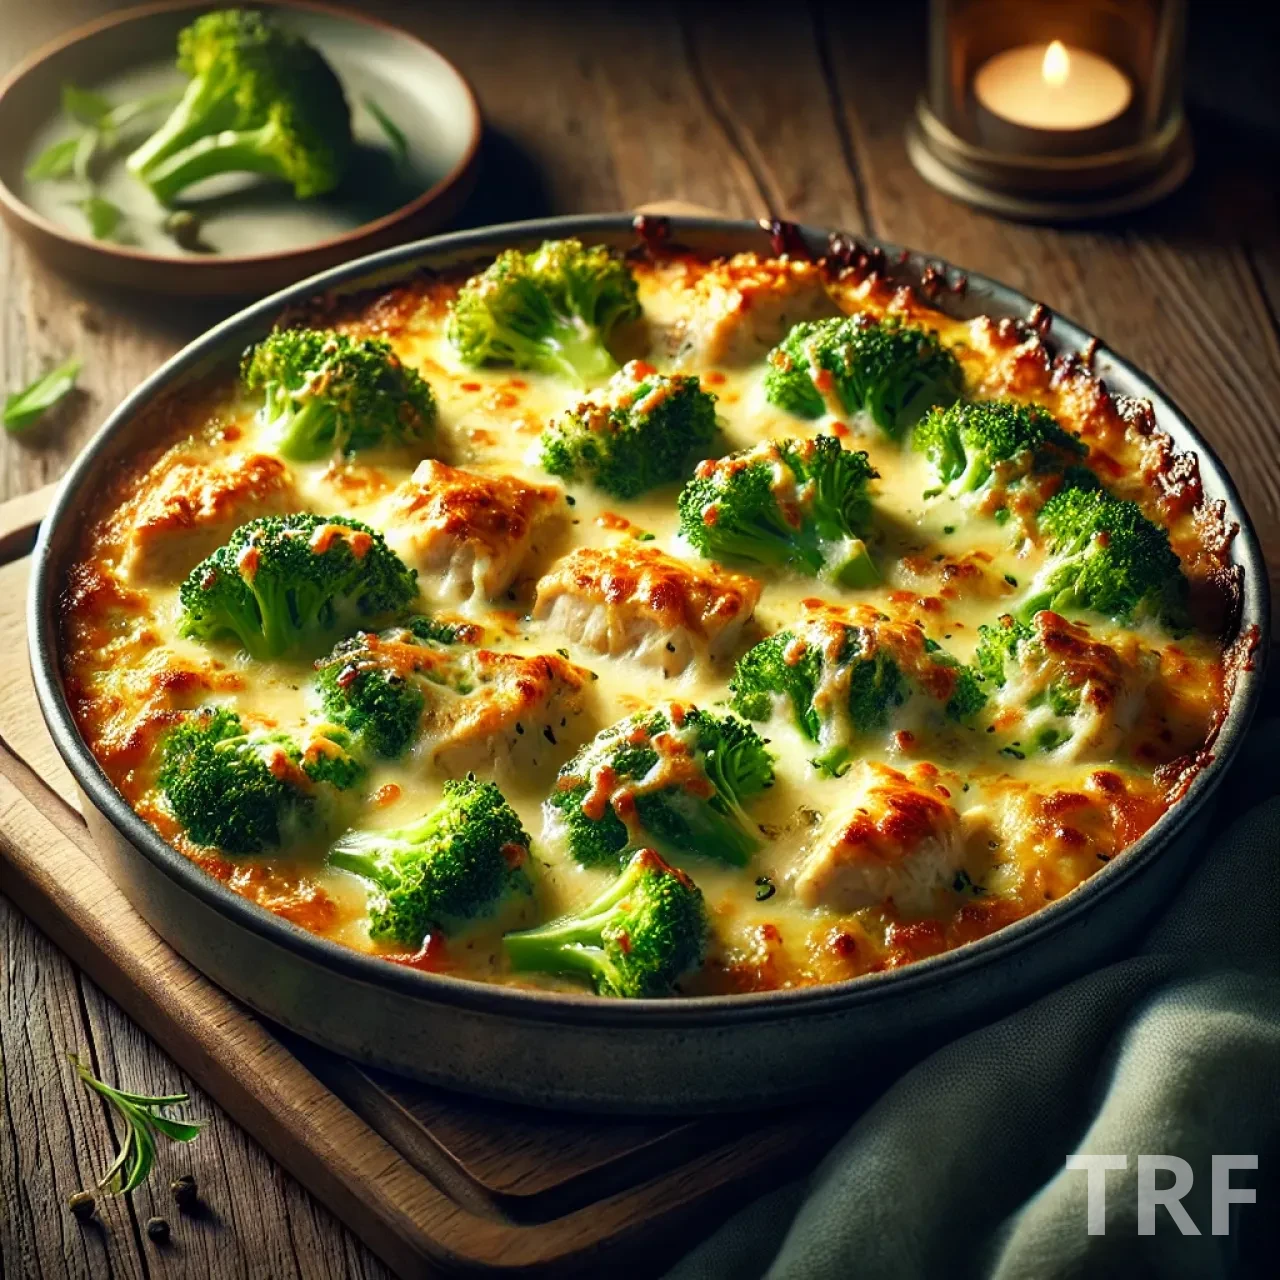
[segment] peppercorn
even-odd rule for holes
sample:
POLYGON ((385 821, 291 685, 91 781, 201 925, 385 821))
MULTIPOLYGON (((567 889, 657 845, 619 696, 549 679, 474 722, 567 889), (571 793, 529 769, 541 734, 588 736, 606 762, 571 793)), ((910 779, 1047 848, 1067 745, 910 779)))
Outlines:
POLYGON ((148 1238, 158 1244, 164 1244, 168 1242, 170 1237, 170 1227, 168 1221, 159 1217, 152 1217, 147 1220, 145 1227, 148 1238))
POLYGON ((190 1211, 196 1205, 198 1197, 198 1189, 196 1180, 192 1174, 185 1174, 171 1182, 170 1190, 179 1209, 183 1211, 190 1211))
POLYGON ((88 1191, 80 1190, 68 1197, 68 1205, 74 1217, 81 1222, 87 1222, 93 1217, 96 1207, 95 1197, 88 1191))

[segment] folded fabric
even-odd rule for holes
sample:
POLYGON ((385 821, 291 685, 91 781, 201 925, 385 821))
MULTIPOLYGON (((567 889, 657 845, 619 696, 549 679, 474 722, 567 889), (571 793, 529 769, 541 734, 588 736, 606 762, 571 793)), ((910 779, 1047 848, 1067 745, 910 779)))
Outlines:
MULTIPOLYGON (((1251 733, 1218 812, 1241 814, 1198 858, 1177 896, 1133 955, 1090 974, 1001 1021, 955 1041, 914 1067, 873 1103, 806 1181, 783 1186, 741 1211, 675 1267, 669 1280, 713 1277, 893 1280, 976 1277, 1023 1280, 1108 1276, 1208 1277, 1277 1274, 1276 1253, 1258 1270, 1260 1234, 1275 1242, 1277 1169, 1280 1159, 1280 797, 1280 722, 1270 722, 1251 733), (1166 1207, 1154 1208, 1154 1234, 1139 1234, 1139 1157, 1146 1154, 1185 1159, 1195 1181, 1180 1202, 1199 1234, 1184 1234, 1166 1207), (1223 1203, 1228 1234, 1213 1234, 1212 1157, 1256 1155, 1260 1166, 1230 1173, 1232 1188, 1256 1188, 1256 1205, 1223 1203), (1089 1234, 1088 1172, 1067 1167, 1067 1157, 1096 1155, 1125 1156, 1125 1167, 1105 1171, 1105 1233, 1089 1234)), ((1156 1188, 1169 1186, 1173 1171, 1155 1173, 1156 1188)))

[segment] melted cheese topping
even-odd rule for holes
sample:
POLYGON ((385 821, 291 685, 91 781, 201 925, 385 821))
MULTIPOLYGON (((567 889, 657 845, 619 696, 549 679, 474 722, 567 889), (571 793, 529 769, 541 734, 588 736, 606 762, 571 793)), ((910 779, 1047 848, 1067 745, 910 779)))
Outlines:
MULTIPOLYGON (((1036 730, 1033 690, 1011 682, 967 728, 937 714, 953 675, 928 663, 926 638, 968 662, 981 624, 993 624, 1041 564, 1030 484, 999 493, 1012 519, 992 520, 990 503, 931 498, 928 464, 859 418, 799 422, 764 399, 765 354, 793 322, 843 311, 898 312, 934 327, 962 364, 969 394, 1042 402, 1089 445, 1089 466, 1168 528, 1196 594, 1221 566, 1222 547, 1206 546, 1197 487, 1171 481, 1170 445, 1138 411, 1117 406, 1080 366, 1053 366, 1037 331, 1003 320, 954 321, 864 272, 832 279, 813 264, 748 256, 714 264, 681 255, 636 264, 645 318, 619 339, 617 354, 696 374, 716 396, 723 429, 713 455, 826 431, 869 453, 875 469, 872 549, 884 578, 875 588, 845 589, 784 571, 731 569, 701 561, 677 536, 676 485, 622 504, 582 483, 564 491, 531 461, 537 434, 582 397, 580 390, 541 374, 462 367, 443 334, 455 280, 419 282, 317 317, 352 334, 382 336, 434 386, 441 416, 429 448, 290 467, 275 458, 233 377, 162 407, 153 454, 113 478, 64 595, 64 674, 80 729, 117 788, 160 833, 239 893, 313 931, 392 959, 488 981, 558 986, 505 972, 496 924, 399 956, 368 938, 363 882, 326 866, 323 847, 241 858, 189 845, 153 787, 160 739, 185 711, 211 702, 234 705, 250 725, 300 732, 314 712, 309 660, 253 661, 230 644, 198 644, 179 636, 178 587, 187 571, 246 518, 286 509, 348 514, 379 528, 419 574, 426 599, 458 609, 472 650, 466 679, 481 695, 461 697, 445 675, 432 688, 422 738, 403 759, 375 766, 352 821, 365 827, 406 825, 437 801, 443 779, 471 770, 496 778, 534 836, 535 903, 524 923, 573 909, 601 891, 605 873, 578 868, 543 827, 542 805, 560 768, 582 743, 627 714, 670 702, 723 704, 734 660, 764 635, 791 627, 802 644, 830 644, 832 619, 877 619, 879 642, 924 685, 885 731, 857 735, 855 765, 842 777, 825 777, 809 764, 815 749, 782 713, 767 726, 778 781, 750 807, 768 842, 744 870, 691 856, 682 863, 703 890, 713 921, 712 955, 687 992, 745 991, 832 981, 903 964, 982 936, 1069 892, 1144 832, 1168 805, 1168 777, 1209 739, 1224 699, 1222 651, 1205 630, 1174 639, 1152 624, 1127 631, 1099 618, 1043 623, 1040 637, 1059 671, 1080 690, 1081 739, 1072 750, 1024 751, 1017 745, 1036 730)), ((840 700, 847 668, 831 662, 819 698, 840 700)), ((404 645, 409 666, 429 659, 404 645)))

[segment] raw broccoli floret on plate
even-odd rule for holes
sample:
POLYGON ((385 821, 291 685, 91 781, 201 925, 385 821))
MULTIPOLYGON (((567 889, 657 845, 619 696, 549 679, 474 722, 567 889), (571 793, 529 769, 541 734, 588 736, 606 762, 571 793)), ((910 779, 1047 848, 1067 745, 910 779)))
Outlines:
POLYGON ((301 200, 336 188, 345 173, 352 149, 350 113, 340 82, 322 55, 306 41, 282 30, 263 14, 250 10, 224 9, 200 16, 179 34, 178 65, 190 83, 166 122, 127 159, 128 169, 146 184, 160 201, 168 204, 195 182, 224 173, 255 173, 287 182, 301 200))

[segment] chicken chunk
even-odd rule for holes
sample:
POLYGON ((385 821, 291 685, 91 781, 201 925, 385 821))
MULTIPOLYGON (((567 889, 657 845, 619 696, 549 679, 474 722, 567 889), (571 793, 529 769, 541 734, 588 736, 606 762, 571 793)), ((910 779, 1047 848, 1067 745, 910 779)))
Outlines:
POLYGON ((433 765, 453 777, 474 770, 524 774, 554 770, 586 734, 579 726, 585 703, 584 690, 591 673, 551 653, 531 656, 482 649, 471 652, 465 659, 465 678, 453 681, 454 687, 438 686, 433 689, 424 718, 425 740, 433 765))
POLYGON ((679 675, 695 657, 717 661, 732 652, 755 609, 761 585, 752 578, 720 569, 718 565, 692 565, 650 548, 629 546, 608 548, 579 548, 556 563, 538 585, 533 617, 546 621, 552 629, 593 651, 615 657, 629 657, 662 670, 665 676, 679 675))
POLYGON ((784 259, 762 259, 749 252, 712 265, 704 271, 687 270, 677 317, 660 331, 658 345, 679 364, 695 368, 742 367, 759 360, 798 322, 839 315, 839 310, 827 292, 819 266, 808 261, 784 259))
POLYGON ((853 791, 852 799, 824 824, 794 883, 797 896, 805 906, 849 912, 891 900, 901 913, 924 914, 936 905, 940 891, 950 888, 966 854, 960 815, 949 801, 950 790, 939 782, 936 767, 917 763, 908 774, 879 763, 862 762, 845 779, 853 791))
POLYGON ((507 590, 532 555, 540 549, 540 539, 567 514, 563 495, 557 487, 530 484, 511 476, 482 474, 454 468, 429 458, 420 464, 410 479, 396 488, 385 501, 379 523, 386 531, 387 543, 418 571, 424 595, 438 603, 456 603, 475 598, 492 600, 507 590))
POLYGON ((219 458, 200 442, 184 442, 165 452, 141 480, 133 497, 113 517, 121 548, 120 572, 126 581, 137 584, 180 580, 199 562, 227 540, 236 527, 255 517, 298 509, 298 500, 292 473, 277 457, 259 453, 235 453, 219 458))

